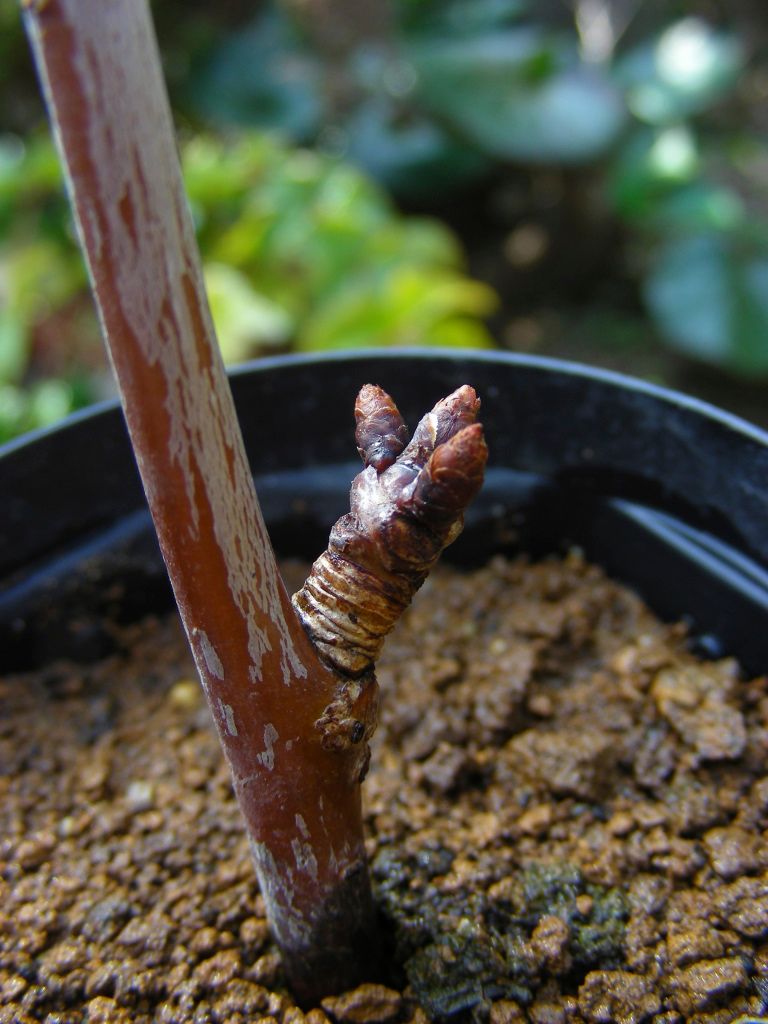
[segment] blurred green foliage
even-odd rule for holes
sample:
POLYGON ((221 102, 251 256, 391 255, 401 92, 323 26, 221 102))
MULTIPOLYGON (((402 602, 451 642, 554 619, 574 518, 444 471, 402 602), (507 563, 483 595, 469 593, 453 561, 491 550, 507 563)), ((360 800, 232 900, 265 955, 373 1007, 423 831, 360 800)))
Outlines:
MULTIPOLYGON (((248 27, 224 39, 197 68, 183 99, 196 114, 217 124, 266 124, 298 140, 335 146, 408 202, 418 202, 511 166, 590 168, 616 221, 628 231, 633 268, 647 309, 663 338, 677 351, 740 376, 768 376, 768 299, 763 285, 768 249, 768 216, 763 172, 768 148, 735 119, 721 116, 748 69, 747 44, 738 35, 691 16, 667 22, 641 38, 589 54, 575 4, 572 20, 553 19, 525 0, 392 0, 392 25, 388 37, 358 39, 342 64, 323 53, 323 40, 296 17, 293 3, 266 3, 248 27), (345 77, 344 102, 337 102, 339 75, 345 77)), ((602 14, 610 21, 610 5, 605 3, 602 14)))
POLYGON ((607 72, 580 59, 574 35, 535 24, 517 24, 525 6, 516 0, 399 0, 392 5, 393 30, 390 38, 360 38, 342 68, 326 61, 304 26, 291 17, 291 4, 263 4, 255 20, 226 39, 199 64, 183 99, 198 115, 218 125, 263 125, 302 142, 319 141, 340 139, 346 153, 399 195, 419 198, 485 174, 496 159, 577 164, 601 156, 616 139, 627 116, 620 92, 607 72), (344 77, 345 102, 335 104, 333 78, 344 77))
POLYGON ((32 328, 70 300, 85 284, 85 273, 69 228, 69 216, 61 190, 59 165, 52 147, 45 139, 27 145, 16 137, 0 138, 0 442, 35 427, 47 425, 94 398, 86 376, 81 370, 38 379, 30 379, 29 370, 32 358, 32 328))
POLYGON ((378 345, 444 345, 470 347, 490 345, 490 338, 481 321, 496 304, 492 290, 463 276, 461 251, 452 233, 435 220, 398 216, 383 190, 345 162, 305 150, 293 150, 265 136, 242 136, 231 144, 200 135, 184 147, 182 168, 195 214, 214 314, 226 358, 240 360, 263 348, 286 348, 290 343, 298 351, 378 345))
MULTIPOLYGON (((464 276, 461 249, 451 232, 435 220, 399 216, 380 187, 339 159, 289 147, 268 137, 244 132, 229 142, 206 134, 194 137, 182 147, 182 164, 200 242, 212 310, 225 360, 235 363, 267 351, 300 351, 373 345, 430 345, 476 347, 492 344, 482 320, 496 304, 493 290, 464 276)), ((0 145, 0 440, 52 421, 94 397, 94 384, 79 370, 35 381, 35 335, 49 316, 62 327, 60 345, 68 345, 65 311, 79 302, 86 286, 85 272, 75 242, 53 147, 45 137, 25 143, 9 136, 0 145)))
MULTIPOLYGON (((383 344, 490 345, 484 319, 495 306, 491 288, 467 277, 457 237, 437 221, 397 214, 393 202, 439 210, 469 228, 490 191, 524 174, 531 181, 571 180, 587 214, 570 221, 571 207, 553 208, 536 239, 545 244, 552 224, 572 225, 553 235, 572 263, 590 266, 590 215, 598 210, 597 236, 609 221, 621 248, 596 271, 630 278, 657 332, 673 351, 741 379, 768 379, 768 146, 758 130, 759 82, 761 51, 746 29, 729 28, 729 8, 715 0, 706 9, 721 15, 717 25, 691 15, 692 5, 591 2, 554 5, 515 0, 358 0, 375 29, 366 33, 364 13, 340 44, 320 17, 326 0, 265 0, 255 8, 245 0, 230 0, 217 10, 192 0, 181 10, 172 2, 154 5, 171 97, 184 134, 183 163, 203 255, 212 309, 226 358, 234 362, 265 352, 383 344)), ((52 146, 26 127, 41 116, 15 0, 0 0, 0 206, 0 440, 53 419, 101 394, 94 320, 52 146)), ((482 266, 503 296, 516 296, 516 315, 537 315, 526 277, 502 250, 510 230, 538 222, 522 209, 497 229, 493 261, 487 239, 479 238, 482 266)), ((546 294, 558 302, 556 280, 546 294)))
POLYGON ((729 32, 717 31, 698 19, 688 18, 670 25, 652 41, 638 46, 617 63, 615 72, 636 122, 613 161, 608 187, 618 213, 634 233, 638 270, 647 307, 667 343, 684 355, 746 378, 768 377, 768 188, 763 180, 768 146, 737 124, 717 127, 705 117, 730 95, 746 70, 745 44, 729 32))

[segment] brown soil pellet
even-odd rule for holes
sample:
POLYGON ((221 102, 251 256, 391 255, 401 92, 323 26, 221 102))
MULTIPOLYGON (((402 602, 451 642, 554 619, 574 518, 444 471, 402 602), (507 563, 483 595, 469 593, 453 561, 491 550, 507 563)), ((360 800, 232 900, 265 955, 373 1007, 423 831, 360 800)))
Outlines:
POLYGON ((372 875, 392 955, 385 975, 302 1014, 285 988, 227 773, 177 620, 150 619, 123 631, 121 652, 94 666, 52 665, 37 674, 5 677, 0 685, 0 1023, 170 1022, 399 1024, 406 1021, 583 1022, 724 1024, 764 1014, 768 1003, 768 682, 743 680, 733 660, 703 663, 691 656, 683 627, 660 624, 636 597, 575 555, 534 565, 500 559, 469 575, 443 567, 433 574, 386 645, 378 670, 384 702, 364 797, 372 875))

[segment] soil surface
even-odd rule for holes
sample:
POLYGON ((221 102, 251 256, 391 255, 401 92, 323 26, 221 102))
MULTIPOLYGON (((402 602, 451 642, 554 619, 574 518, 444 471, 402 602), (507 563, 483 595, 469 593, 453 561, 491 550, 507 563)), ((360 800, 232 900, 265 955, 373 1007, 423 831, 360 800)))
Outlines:
POLYGON ((94 666, 54 665, 40 674, 4 678, 0 687, 0 1022, 229 1022, 384 1024, 413 1021, 644 1022, 720 1024, 764 1013, 768 1004, 768 680, 743 681, 733 661, 699 663, 689 654, 683 628, 660 624, 636 598, 575 556, 532 566, 500 560, 469 575, 445 568, 435 572, 386 646, 379 670, 384 705, 366 792, 368 836, 376 893, 392 939, 389 975, 302 1014, 284 987, 227 774, 176 618, 144 621, 121 636, 125 650, 94 666))

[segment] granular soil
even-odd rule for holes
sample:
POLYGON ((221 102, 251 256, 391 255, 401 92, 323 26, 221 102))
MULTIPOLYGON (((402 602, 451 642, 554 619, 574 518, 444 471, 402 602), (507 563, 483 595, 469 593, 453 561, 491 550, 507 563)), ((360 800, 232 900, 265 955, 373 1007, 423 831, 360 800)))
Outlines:
POLYGON ((56 664, 35 675, 7 676, 0 685, 0 1022, 171 1022, 396 1024, 409 1021, 582 1022, 725 1024, 764 1013, 768 1004, 768 680, 743 681, 734 661, 699 662, 689 651, 684 628, 660 624, 634 596, 575 555, 534 565, 498 559, 470 575, 444 567, 434 573, 386 645, 378 670, 384 702, 365 794, 369 850, 376 893, 392 946, 389 975, 302 1013, 284 986, 227 773, 176 618, 150 619, 122 631, 122 652, 89 667, 56 664))

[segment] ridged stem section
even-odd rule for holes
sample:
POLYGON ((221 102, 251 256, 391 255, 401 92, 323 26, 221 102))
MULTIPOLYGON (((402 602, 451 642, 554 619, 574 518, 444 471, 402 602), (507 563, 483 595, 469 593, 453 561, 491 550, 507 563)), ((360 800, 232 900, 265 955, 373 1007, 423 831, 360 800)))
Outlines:
POLYGON ((369 676, 385 639, 447 545, 454 540, 462 528, 464 510, 482 485, 487 452, 481 425, 476 422, 480 404, 473 389, 466 384, 441 401, 420 421, 409 444, 405 425, 392 399, 380 387, 365 385, 356 402, 356 441, 366 467, 353 481, 350 497, 350 512, 337 521, 331 531, 327 550, 317 559, 304 586, 291 600, 313 644, 330 666, 344 678, 359 679, 369 676))

